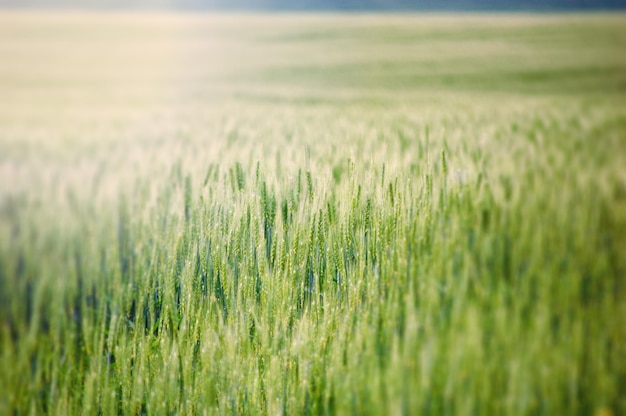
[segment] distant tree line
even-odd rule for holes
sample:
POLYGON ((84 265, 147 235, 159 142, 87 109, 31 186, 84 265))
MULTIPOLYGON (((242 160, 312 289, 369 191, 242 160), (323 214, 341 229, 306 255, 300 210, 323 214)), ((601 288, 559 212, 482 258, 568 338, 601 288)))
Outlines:
POLYGON ((312 11, 472 11, 556 11, 613 10, 626 9, 626 0, 0 0, 0 7, 22 8, 43 7, 56 8, 60 7, 85 8, 144 8, 198 10, 225 10, 312 11))
POLYGON ((178 4, 183 8, 200 9, 238 9, 271 10, 377 10, 402 11, 406 10, 481 11, 527 11, 578 10, 613 10, 626 8, 626 0, 486 0, 184 0, 178 4))

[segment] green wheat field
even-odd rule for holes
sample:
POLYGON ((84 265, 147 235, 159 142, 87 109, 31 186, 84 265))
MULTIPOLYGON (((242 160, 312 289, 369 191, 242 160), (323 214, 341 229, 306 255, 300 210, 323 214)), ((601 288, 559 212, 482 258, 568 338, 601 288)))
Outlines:
POLYGON ((0 23, 0 414, 151 415, 626 415, 626 14, 553 15, 199 14, 103 14, 1 12, 0 23))

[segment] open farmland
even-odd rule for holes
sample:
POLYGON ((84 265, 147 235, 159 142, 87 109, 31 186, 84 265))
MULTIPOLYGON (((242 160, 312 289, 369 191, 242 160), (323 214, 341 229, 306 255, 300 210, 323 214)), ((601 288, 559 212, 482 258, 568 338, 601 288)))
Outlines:
POLYGON ((237 15, 47 14, 3 12, 0 21, 0 414, 505 414, 520 415, 626 415, 626 15, 237 15))

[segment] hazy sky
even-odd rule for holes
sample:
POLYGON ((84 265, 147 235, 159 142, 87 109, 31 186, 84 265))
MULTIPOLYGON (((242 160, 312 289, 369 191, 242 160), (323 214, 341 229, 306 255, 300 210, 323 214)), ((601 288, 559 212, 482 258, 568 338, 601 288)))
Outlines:
POLYGON ((105 8, 173 9, 242 10, 418 10, 422 9, 433 10, 575 10, 598 9, 626 9, 626 0, 0 0, 0 7, 23 8, 105 8))

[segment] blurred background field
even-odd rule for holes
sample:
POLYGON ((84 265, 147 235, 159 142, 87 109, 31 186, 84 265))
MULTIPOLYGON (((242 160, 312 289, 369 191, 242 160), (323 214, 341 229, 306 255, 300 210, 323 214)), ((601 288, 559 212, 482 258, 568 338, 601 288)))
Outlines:
MULTIPOLYGON (((0 17, 2 102, 0 109, 3 167, 13 179, 2 185, 6 192, 44 170, 27 168, 16 160, 43 157, 49 162, 71 155, 90 158, 103 146, 134 146, 150 152, 152 140, 161 143, 181 132, 191 131, 211 120, 233 118, 250 111, 273 123, 296 125, 298 115, 334 114, 367 112, 360 118, 364 123, 374 115, 398 115, 427 120, 426 113, 437 113, 444 117, 464 117, 479 111, 499 122, 493 111, 510 111, 518 114, 539 113, 542 106, 569 116, 577 123, 607 108, 622 115, 626 79, 624 15, 427 15, 323 15, 151 14, 6 12, 0 17)), ((62 169, 72 168, 72 164, 62 163, 62 169)))
POLYGON ((626 17, 622 14, 197 14, 1 12, 0 29, 0 413, 149 414, 172 413, 243 414, 621 414, 626 412, 626 168, 626 17))

